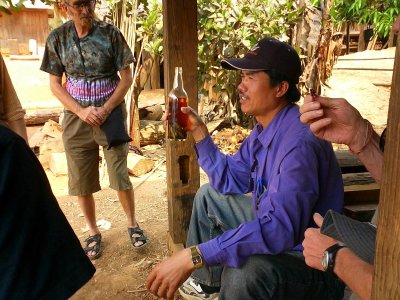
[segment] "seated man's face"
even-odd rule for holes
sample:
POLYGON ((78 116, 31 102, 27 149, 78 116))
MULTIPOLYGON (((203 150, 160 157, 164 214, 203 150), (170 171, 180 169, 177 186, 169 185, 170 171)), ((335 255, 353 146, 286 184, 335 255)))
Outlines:
POLYGON ((241 81, 238 86, 238 90, 240 97, 240 102, 242 111, 247 114, 256 117, 258 122, 261 121, 258 119, 269 114, 276 109, 279 104, 277 97, 277 92, 280 87, 280 84, 274 87, 271 86, 269 75, 263 71, 241 71, 241 81))

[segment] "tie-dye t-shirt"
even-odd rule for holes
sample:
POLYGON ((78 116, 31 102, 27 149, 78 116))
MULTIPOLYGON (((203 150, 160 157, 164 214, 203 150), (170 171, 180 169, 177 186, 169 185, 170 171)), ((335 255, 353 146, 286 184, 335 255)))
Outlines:
POLYGON ((117 72, 125 68, 134 61, 133 55, 122 34, 117 27, 102 21, 94 20, 91 32, 86 36, 80 39, 78 38, 73 21, 69 21, 51 32, 47 40, 45 51, 41 67, 42 70, 56 76, 62 76, 65 71, 66 74, 66 89, 71 96, 79 103, 83 106, 102 106, 113 93, 120 79, 117 72))

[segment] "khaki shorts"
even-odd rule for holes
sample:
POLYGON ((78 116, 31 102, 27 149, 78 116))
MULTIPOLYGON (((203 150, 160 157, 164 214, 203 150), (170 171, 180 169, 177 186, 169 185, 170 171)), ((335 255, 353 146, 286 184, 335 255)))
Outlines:
MULTIPOLYGON (((129 147, 127 143, 112 148, 107 151, 107 142, 105 134, 99 127, 93 127, 84 122, 76 115, 70 111, 65 110, 62 123, 63 131, 63 140, 67 161, 69 182, 68 180, 69 194, 75 196, 82 196, 91 194, 101 190, 99 179, 99 145, 103 147, 104 156, 107 163, 107 169, 111 188, 115 190, 120 191, 132 189, 127 167, 127 158, 129 147)), ((124 109, 124 113, 126 116, 126 110, 124 109)))

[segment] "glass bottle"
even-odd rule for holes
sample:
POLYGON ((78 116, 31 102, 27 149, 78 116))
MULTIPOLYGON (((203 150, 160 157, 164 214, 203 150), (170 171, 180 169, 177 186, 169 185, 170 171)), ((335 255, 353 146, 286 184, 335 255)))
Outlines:
POLYGON ((175 67, 175 73, 174 78, 173 87, 168 96, 168 134, 167 138, 170 139, 177 140, 186 139, 187 135, 186 131, 189 125, 188 114, 186 114, 181 111, 181 107, 185 107, 188 106, 188 97, 186 92, 183 86, 182 71, 182 67, 175 67))

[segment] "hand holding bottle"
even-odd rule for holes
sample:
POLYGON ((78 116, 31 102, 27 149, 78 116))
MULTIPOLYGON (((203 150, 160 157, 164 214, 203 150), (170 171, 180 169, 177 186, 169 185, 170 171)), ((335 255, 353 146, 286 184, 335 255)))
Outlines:
MULTIPOLYGON (((196 143, 200 142, 200 141, 208 135, 209 135, 208 130, 206 126, 201 118, 197 113, 195 110, 188 106, 181 108, 181 112, 186 115, 188 115, 188 125, 185 130, 191 132, 193 137, 196 143)), ((168 127, 168 121, 169 109, 167 105, 165 113, 163 114, 162 119, 167 129, 168 127)))
POLYGON ((176 67, 173 86, 172 90, 169 92, 166 104, 166 111, 163 117, 165 123, 168 130, 167 133, 167 139, 182 140, 187 138, 186 132, 190 131, 196 143, 200 142, 204 138, 209 135, 207 128, 197 112, 188 106, 188 97, 183 85, 182 71, 182 67, 176 67))
POLYGON ((186 107, 182 107, 181 110, 184 114, 188 115, 189 126, 188 126, 186 130, 191 132, 194 139, 196 143, 200 142, 202 140, 207 136, 209 135, 209 134, 208 130, 205 124, 201 118, 194 109, 188 106, 186 107))

